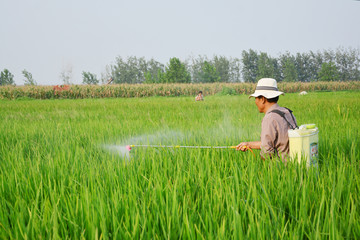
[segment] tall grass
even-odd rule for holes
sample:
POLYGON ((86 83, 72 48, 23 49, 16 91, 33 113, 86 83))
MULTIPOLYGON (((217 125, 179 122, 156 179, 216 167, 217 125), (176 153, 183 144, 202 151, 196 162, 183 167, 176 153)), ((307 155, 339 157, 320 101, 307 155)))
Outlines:
POLYGON ((316 123, 320 130, 320 169, 307 169, 305 165, 290 164, 286 166, 277 161, 263 161, 257 156, 231 150, 133 148, 130 160, 108 151, 103 145, 118 145, 142 143, 192 145, 234 145, 240 142, 259 138, 262 115, 258 113, 254 102, 245 96, 208 96, 204 102, 194 102, 192 97, 167 98, 54 100, 36 100, 0 101, 0 237, 6 239, 72 238, 139 239, 157 238, 176 239, 272 238, 311 239, 347 238, 356 239, 360 238, 359 209, 359 174, 360 145, 358 121, 360 111, 359 92, 331 92, 325 93, 313 93, 303 96, 288 94, 280 99, 279 104, 293 109, 299 123, 316 123))

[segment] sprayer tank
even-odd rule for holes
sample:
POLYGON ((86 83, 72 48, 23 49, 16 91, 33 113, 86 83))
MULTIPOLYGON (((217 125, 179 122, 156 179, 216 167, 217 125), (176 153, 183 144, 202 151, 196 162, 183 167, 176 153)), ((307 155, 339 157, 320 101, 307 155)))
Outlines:
POLYGON ((301 126, 297 129, 293 130, 288 130, 289 141, 290 157, 291 161, 296 161, 300 163, 302 160, 306 160, 307 167, 313 166, 318 167, 318 142, 319 140, 318 135, 319 131, 315 124, 306 124, 301 126))

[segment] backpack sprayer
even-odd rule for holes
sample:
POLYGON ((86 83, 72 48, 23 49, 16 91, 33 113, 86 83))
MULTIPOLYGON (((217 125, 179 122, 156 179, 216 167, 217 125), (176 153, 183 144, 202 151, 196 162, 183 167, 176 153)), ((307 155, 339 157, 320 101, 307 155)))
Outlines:
MULTIPOLYGON (((165 145, 127 145, 126 148, 130 152, 132 148, 137 147, 142 147, 161 148, 184 148, 201 149, 236 149, 236 146, 183 146, 177 145, 173 146, 165 145)), ((243 146, 243 148, 245 148, 251 151, 255 158, 255 155, 251 148, 247 146, 243 146)))
POLYGON ((288 131, 290 156, 291 160, 294 160, 300 163, 302 160, 304 158, 308 167, 313 166, 318 167, 318 142, 319 140, 318 135, 319 131, 315 124, 305 124, 297 127, 297 125, 291 109, 285 108, 289 111, 295 125, 294 127, 285 117, 285 113, 280 111, 276 109, 271 111, 280 115, 287 123, 290 128, 288 131))

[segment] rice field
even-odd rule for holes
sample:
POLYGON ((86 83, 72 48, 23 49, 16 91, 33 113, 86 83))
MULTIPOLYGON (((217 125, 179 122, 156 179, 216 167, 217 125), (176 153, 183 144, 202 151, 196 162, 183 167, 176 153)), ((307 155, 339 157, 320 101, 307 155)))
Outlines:
POLYGON ((263 162, 255 150, 256 158, 249 152, 240 152, 229 149, 185 149, 136 147, 127 153, 125 146, 132 144, 207 146, 232 146, 244 141, 256 140, 260 137, 262 114, 258 113, 254 100, 245 95, 227 96, 207 96, 204 102, 194 102, 194 97, 153 97, 141 98, 21 100, 0 100, 0 238, 5 239, 231 239, 360 239, 360 100, 360 91, 344 92, 314 92, 303 96, 293 93, 280 97, 279 105, 288 107, 293 110, 299 124, 314 123, 319 127, 319 168, 306 168, 305 164, 284 164, 276 160, 263 162))

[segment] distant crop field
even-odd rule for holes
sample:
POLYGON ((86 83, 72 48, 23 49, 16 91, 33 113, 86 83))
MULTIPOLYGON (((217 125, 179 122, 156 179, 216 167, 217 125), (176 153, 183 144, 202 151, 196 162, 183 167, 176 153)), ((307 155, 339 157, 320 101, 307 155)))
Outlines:
POLYGON ((288 238, 293 239, 335 239, 339 238, 360 239, 360 91, 349 92, 313 92, 302 96, 290 93, 280 97, 279 105, 288 107, 293 110, 299 124, 314 123, 319 127, 319 168, 308 168, 304 165, 290 163, 286 165, 276 160, 263 162, 255 150, 256 158, 249 152, 240 152, 229 149, 184 149, 135 147, 129 153, 124 150, 126 145, 137 144, 204 146, 232 146, 241 142, 259 139, 263 114, 258 113, 254 100, 245 95, 227 96, 205 96, 204 102, 195 102, 193 97, 104 98, 100 99, 0 100, 0 239, 47 239, 51 238, 72 239, 195 239, 262 239, 288 238))
MULTIPOLYGON (((125 84, 103 85, 67 85, 45 86, 0 86, 0 99, 7 99, 11 100, 18 99, 73 99, 96 98, 134 98, 160 96, 174 97, 183 96, 195 96, 201 90, 206 96, 217 95, 234 95, 249 94, 253 93, 256 87, 256 83, 206 83, 184 84, 174 83, 172 84, 125 84)), ((360 81, 346 81, 342 82, 280 82, 278 85, 280 90, 289 93, 298 93, 302 91, 314 92, 317 91, 356 91, 360 90, 360 81)))

